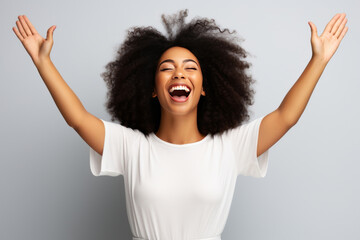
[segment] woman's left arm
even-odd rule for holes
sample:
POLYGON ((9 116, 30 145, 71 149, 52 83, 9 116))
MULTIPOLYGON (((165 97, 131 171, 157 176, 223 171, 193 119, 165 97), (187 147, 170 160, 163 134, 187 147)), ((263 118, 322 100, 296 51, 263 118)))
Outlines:
POLYGON ((265 116, 262 121, 260 126, 257 150, 257 156, 259 156, 277 142, 290 128, 296 124, 302 114, 319 79, 327 64, 336 51, 340 43, 344 37, 348 29, 346 25, 347 21, 345 14, 336 14, 327 25, 322 34, 318 37, 316 26, 310 21, 311 35, 312 58, 299 78, 286 95, 279 107, 274 111, 265 116))

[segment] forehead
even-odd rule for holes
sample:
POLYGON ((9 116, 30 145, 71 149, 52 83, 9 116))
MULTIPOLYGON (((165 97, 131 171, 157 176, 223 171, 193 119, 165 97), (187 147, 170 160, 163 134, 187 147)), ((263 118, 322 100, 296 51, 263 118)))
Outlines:
POLYGON ((188 59, 192 59, 198 62, 198 60, 194 54, 186 48, 176 46, 168 49, 164 52, 160 58, 158 63, 159 63, 164 60, 169 59, 171 59, 175 61, 179 61, 186 58, 188 59))

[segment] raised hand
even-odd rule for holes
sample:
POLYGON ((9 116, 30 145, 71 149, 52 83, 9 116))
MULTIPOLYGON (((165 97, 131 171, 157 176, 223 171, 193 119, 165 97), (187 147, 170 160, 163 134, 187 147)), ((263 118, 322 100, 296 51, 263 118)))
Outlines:
POLYGON ((50 54, 53 43, 53 32, 57 26, 51 26, 48 30, 46 39, 43 38, 36 30, 32 24, 29 20, 25 15, 21 15, 16 22, 17 28, 15 27, 12 28, 14 32, 21 42, 28 53, 32 59, 35 65, 39 64, 43 59, 50 58, 50 54))
POLYGON ((318 57, 323 60, 327 63, 335 53, 340 43, 344 37, 348 29, 346 25, 347 21, 345 12, 342 14, 336 14, 330 21, 325 28, 322 34, 318 36, 316 27, 314 23, 310 22, 309 23, 311 30, 311 39, 312 51, 313 57, 318 57))

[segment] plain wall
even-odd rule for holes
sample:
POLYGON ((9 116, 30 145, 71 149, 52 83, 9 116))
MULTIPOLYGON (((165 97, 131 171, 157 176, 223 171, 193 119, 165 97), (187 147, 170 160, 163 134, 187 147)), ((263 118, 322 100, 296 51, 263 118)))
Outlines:
POLYGON ((236 31, 244 39, 243 46, 250 53, 251 73, 255 79, 255 104, 251 107, 252 119, 268 114, 277 108, 288 91, 300 75, 311 57, 310 30, 307 21, 312 20, 316 24, 319 35, 336 12, 347 12, 349 30, 338 50, 324 71, 300 120, 285 136, 270 149, 268 174, 263 180, 239 175, 229 217, 222 236, 224 240, 245 239, 249 240, 280 239, 359 239, 360 198, 359 153, 360 91, 359 71, 360 14, 360 1, 314 1, 306 0, 293 2, 283 0, 257 1, 96 1, 1 0, 0 13, 0 109, 1 113, 0 138, 1 157, 0 166, 0 240, 49 239, 53 240, 132 239, 126 213, 123 177, 96 177, 91 174, 89 163, 89 147, 64 120, 30 58, 12 30, 18 15, 26 14, 43 37, 51 25, 57 25, 54 35, 54 44, 51 56, 56 67, 88 111, 100 118, 111 120, 105 109, 106 86, 100 75, 104 70, 104 66, 115 57, 116 51, 125 38, 126 30, 133 26, 153 26, 165 33, 161 20, 161 13, 172 14, 186 8, 190 9, 187 23, 195 16, 214 18, 221 27, 236 31))

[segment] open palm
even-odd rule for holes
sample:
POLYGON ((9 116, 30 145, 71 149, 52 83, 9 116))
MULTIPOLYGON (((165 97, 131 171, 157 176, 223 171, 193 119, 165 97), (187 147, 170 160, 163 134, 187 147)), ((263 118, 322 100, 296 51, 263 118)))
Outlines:
POLYGON ((53 43, 53 32, 56 27, 52 26, 48 29, 47 34, 47 38, 45 39, 39 34, 26 16, 24 15, 17 17, 20 19, 16 22, 17 28, 13 26, 13 30, 32 59, 35 64, 44 59, 49 57, 53 43))
POLYGON ((318 57, 322 59, 327 62, 329 61, 336 51, 339 45, 346 33, 348 29, 346 25, 347 21, 346 16, 343 12, 343 14, 336 14, 330 21, 325 28, 322 34, 318 36, 316 27, 314 23, 309 22, 311 29, 311 40, 312 50, 313 56, 318 57))

